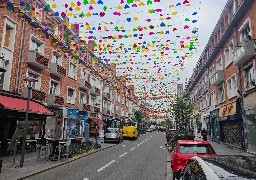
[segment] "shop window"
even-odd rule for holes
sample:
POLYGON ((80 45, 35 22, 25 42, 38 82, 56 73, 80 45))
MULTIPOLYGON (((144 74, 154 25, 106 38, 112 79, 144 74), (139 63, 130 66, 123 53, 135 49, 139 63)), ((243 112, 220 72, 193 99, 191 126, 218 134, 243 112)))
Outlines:
POLYGON ((52 63, 56 63, 61 66, 62 64, 62 57, 59 53, 55 52, 53 52, 52 57, 52 63))
POLYGON ((86 102, 86 94, 85 94, 81 92, 80 93, 80 98, 79 99, 80 103, 85 104, 86 102))
POLYGON ((68 93, 67 102, 70 103, 74 104, 75 102, 75 90, 71 88, 68 88, 68 93))
POLYGON ((74 78, 72 79, 77 79, 77 66, 76 66, 72 63, 70 63, 69 66, 69 77, 74 78))
POLYGON ((41 75, 38 74, 30 71, 28 73, 28 77, 35 78, 33 79, 37 80, 37 82, 31 83, 32 87, 32 88, 40 90, 40 88, 41 84, 40 86, 41 80, 41 75))
POLYGON ((36 51, 41 54, 44 54, 44 46, 43 42, 42 42, 34 37, 32 37, 30 41, 30 46, 29 50, 33 50, 36 51))
POLYGON ((254 73, 253 64, 251 63, 248 65, 247 66, 244 70, 245 80, 244 84, 245 82, 245 89, 247 90, 254 87, 255 86, 255 82, 254 73))
POLYGON ((50 84, 50 92, 48 93, 52 94, 59 95, 59 83, 55 81, 51 81, 50 84))
POLYGON ((224 95, 224 83, 223 83, 219 86, 218 87, 218 103, 221 103, 225 100, 224 95))

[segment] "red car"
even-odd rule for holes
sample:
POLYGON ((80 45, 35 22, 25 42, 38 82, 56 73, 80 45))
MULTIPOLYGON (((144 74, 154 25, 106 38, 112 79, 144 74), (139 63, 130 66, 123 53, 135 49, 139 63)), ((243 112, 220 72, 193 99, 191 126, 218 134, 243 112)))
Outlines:
POLYGON ((215 156, 217 155, 213 148, 212 148, 211 144, 206 141, 198 140, 179 140, 178 142, 177 140, 177 145, 175 149, 172 151, 171 156, 171 166, 173 171, 173 175, 179 168, 182 170, 183 170, 188 160, 189 160, 194 156, 215 156))

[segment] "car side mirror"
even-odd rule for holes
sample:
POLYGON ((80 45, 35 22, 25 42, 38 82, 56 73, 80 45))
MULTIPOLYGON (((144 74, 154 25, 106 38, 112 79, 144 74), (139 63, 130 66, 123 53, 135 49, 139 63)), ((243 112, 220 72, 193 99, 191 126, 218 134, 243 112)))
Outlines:
POLYGON ((174 178, 179 180, 182 176, 183 174, 181 169, 178 169, 174 174, 174 178))

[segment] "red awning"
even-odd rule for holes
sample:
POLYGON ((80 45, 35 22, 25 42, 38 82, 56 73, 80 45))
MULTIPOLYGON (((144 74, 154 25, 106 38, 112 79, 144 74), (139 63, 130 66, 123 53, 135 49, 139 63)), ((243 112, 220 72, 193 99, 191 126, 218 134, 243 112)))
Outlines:
POLYGON ((97 124, 98 121, 98 124, 103 124, 104 126, 104 124, 103 120, 99 119, 98 120, 94 118, 92 118, 92 122, 93 121, 97 124))
MULTIPOLYGON (((1 105, 6 109, 21 111, 26 111, 27 107, 27 100, 25 99, 0 95, 0 105, 1 105)), ((29 113, 43 114, 46 115, 53 115, 53 112, 52 112, 44 106, 40 104, 33 101, 30 101, 29 106, 29 113)))

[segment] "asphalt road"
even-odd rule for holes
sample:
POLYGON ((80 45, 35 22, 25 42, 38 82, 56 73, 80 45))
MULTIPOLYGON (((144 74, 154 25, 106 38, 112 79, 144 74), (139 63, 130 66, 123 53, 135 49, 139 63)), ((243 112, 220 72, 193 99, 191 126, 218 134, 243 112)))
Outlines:
POLYGON ((166 156, 167 152, 164 145, 165 143, 165 134, 163 133, 152 132, 140 137, 134 141, 130 140, 126 140, 122 143, 116 146, 85 157, 75 161, 59 167, 34 176, 28 179, 35 180, 96 180, 166 180, 167 164, 166 162, 167 160, 166 156))

